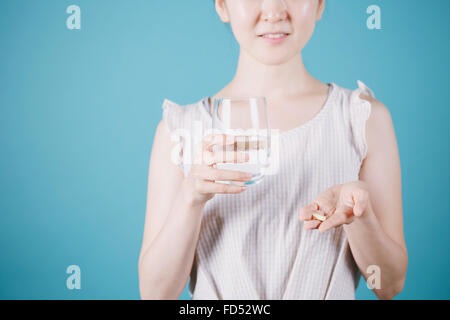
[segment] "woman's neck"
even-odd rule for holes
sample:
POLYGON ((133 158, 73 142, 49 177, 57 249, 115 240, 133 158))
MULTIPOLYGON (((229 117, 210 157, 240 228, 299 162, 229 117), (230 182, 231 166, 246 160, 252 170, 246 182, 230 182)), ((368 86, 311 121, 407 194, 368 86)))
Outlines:
POLYGON ((228 95, 239 96, 264 96, 274 98, 284 97, 294 95, 298 95, 304 92, 308 92, 318 85, 319 81, 311 76, 304 67, 302 57, 300 53, 284 64, 274 65, 263 64, 247 54, 245 51, 241 51, 239 58, 238 65, 234 78, 222 91, 228 95))

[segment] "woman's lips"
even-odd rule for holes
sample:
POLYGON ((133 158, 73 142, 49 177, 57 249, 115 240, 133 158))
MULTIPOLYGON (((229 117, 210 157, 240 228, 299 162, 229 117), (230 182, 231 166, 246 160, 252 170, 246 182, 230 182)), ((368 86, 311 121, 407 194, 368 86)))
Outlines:
POLYGON ((270 43, 274 43, 274 44, 283 42, 289 35, 290 34, 284 34, 284 35, 280 37, 274 38, 265 37, 264 35, 260 35, 259 37, 266 41, 270 43))

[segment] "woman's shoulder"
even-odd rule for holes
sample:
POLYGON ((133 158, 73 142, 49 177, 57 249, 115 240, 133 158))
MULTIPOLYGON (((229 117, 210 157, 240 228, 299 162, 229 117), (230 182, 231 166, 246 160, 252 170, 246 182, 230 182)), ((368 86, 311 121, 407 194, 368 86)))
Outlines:
POLYGON ((362 159, 364 159, 368 151, 367 140, 377 134, 379 129, 388 127, 392 123, 390 113, 388 109, 382 102, 375 98, 375 93, 370 87, 360 80, 357 80, 357 87, 353 89, 346 88, 335 84, 344 117, 348 122, 351 128, 354 138, 356 147, 362 159))
POLYGON ((162 107, 163 111, 167 110, 171 110, 180 114, 184 114, 191 113, 197 111, 201 104, 205 99, 205 98, 189 103, 186 104, 178 103, 173 100, 166 98, 164 98, 162 105, 162 107))
POLYGON ((387 109, 385 105, 382 102, 375 98, 375 93, 370 87, 360 80, 356 80, 357 88, 349 88, 333 83, 338 92, 338 94, 343 101, 347 104, 349 108, 354 109, 369 108, 378 110, 387 109))
POLYGON ((162 120, 166 122, 166 125, 170 132, 176 129, 182 129, 187 127, 191 125, 195 120, 200 120, 204 112, 204 102, 205 98, 192 102, 183 104, 167 98, 165 98, 161 106, 162 110, 162 120))
POLYGON ((370 87, 360 80, 356 80, 357 87, 352 89, 337 85, 338 84, 333 83, 338 92, 336 95, 345 112, 349 114, 352 119, 370 120, 371 122, 384 121, 388 121, 390 118, 390 114, 389 110, 384 103, 377 99, 374 92, 370 87))
POLYGON ((389 110, 384 103, 377 99, 375 97, 373 90, 369 88, 366 84, 359 80, 357 82, 359 88, 352 90, 351 95, 352 99, 351 100, 352 103, 358 105, 364 105, 370 109, 370 114, 369 121, 373 122, 377 122, 381 121, 383 122, 390 121, 391 119, 389 110))

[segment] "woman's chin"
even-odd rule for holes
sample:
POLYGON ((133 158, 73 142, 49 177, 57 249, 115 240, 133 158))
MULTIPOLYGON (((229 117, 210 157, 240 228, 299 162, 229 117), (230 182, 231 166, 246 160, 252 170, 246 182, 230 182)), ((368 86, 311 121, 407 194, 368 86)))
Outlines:
POLYGON ((266 52, 268 53, 263 55, 259 53, 253 56, 260 62, 260 63, 268 65, 280 65, 286 63, 290 60, 291 60, 293 56, 291 55, 283 54, 281 55, 276 53, 270 54, 270 52, 266 52))

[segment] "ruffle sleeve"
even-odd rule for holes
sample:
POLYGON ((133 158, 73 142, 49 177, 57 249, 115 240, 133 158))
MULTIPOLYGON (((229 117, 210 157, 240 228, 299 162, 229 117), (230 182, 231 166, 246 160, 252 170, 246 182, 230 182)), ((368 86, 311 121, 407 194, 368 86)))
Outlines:
POLYGON ((362 94, 375 98, 373 91, 365 85, 362 81, 358 80, 357 83, 359 87, 351 92, 349 113, 350 117, 350 122, 352 129, 355 148, 358 155, 361 163, 366 157, 368 148, 366 138, 366 123, 371 113, 371 104, 369 101, 362 98, 359 96, 362 94))
POLYGON ((185 145, 186 145, 186 132, 185 123, 184 119, 185 107, 182 106, 168 99, 164 99, 162 106, 162 120, 165 122, 167 130, 170 135, 173 142, 175 142, 175 146, 176 150, 172 150, 171 154, 172 160, 183 172, 184 176, 187 176, 186 168, 183 157, 185 145))

